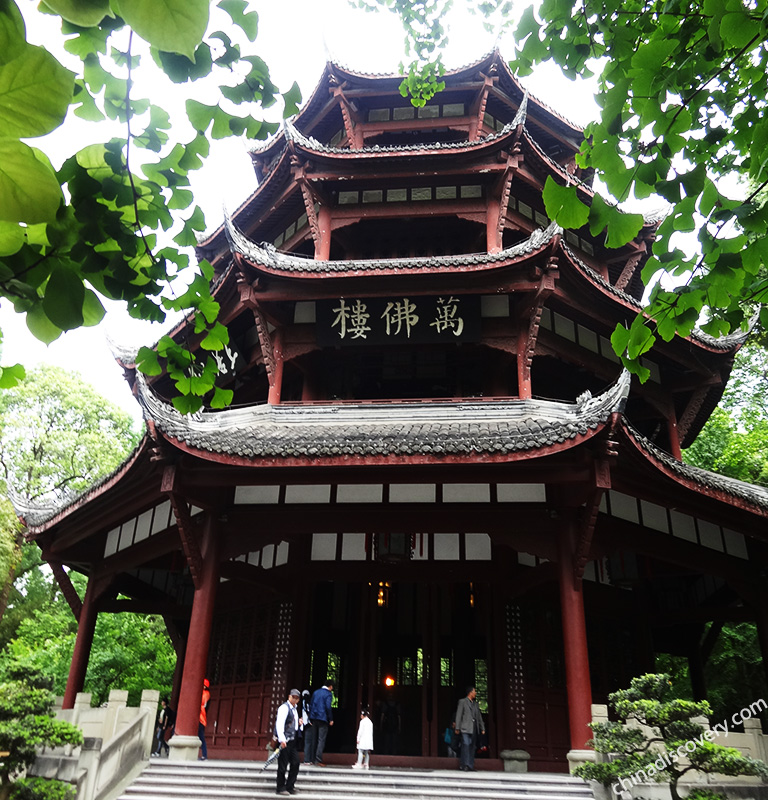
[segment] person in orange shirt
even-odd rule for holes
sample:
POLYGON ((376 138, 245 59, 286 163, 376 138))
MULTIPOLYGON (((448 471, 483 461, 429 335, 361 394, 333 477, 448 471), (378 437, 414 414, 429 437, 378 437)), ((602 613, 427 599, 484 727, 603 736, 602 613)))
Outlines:
POLYGON ((199 760, 207 760, 207 747, 205 737, 205 730, 207 723, 207 707, 211 696, 209 679, 205 678, 203 682, 203 687, 200 712, 198 733, 201 743, 201 755, 199 760))

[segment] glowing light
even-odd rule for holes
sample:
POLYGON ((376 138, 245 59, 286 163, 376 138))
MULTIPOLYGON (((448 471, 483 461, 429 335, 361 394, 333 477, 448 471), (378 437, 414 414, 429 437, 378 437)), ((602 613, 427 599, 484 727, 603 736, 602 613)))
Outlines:
POLYGON ((384 680, 384 684, 388 687, 391 687, 395 685, 395 680, 391 676, 387 676, 384 680))

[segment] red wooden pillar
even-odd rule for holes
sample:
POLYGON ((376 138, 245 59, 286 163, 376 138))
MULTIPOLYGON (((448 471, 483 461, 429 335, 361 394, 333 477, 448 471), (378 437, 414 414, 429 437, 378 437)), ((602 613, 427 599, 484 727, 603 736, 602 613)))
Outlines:
POLYGON ((82 691, 85 677, 97 619, 95 581, 92 575, 87 584, 85 596, 78 621, 78 628, 74 650, 62 706, 65 709, 73 709, 77 693, 82 691))
POLYGON ((219 553, 217 529, 213 513, 209 512, 204 528, 201 547, 202 563, 199 586, 195 591, 190 621, 176 722, 176 735, 183 737, 197 737, 203 681, 206 676, 206 672, 215 600, 219 581, 219 553))
POLYGON ((591 721, 591 710, 592 698, 582 585, 575 577, 571 525, 561 532, 558 541, 559 580, 562 620, 571 749, 582 750, 586 748, 586 743, 592 735, 588 725, 591 721))
POLYGON ((321 205, 317 215, 319 234, 319 239, 315 244, 315 259, 325 261, 330 260, 330 254, 332 227, 332 217, 330 208, 325 205, 321 205))
POLYGON ((273 340, 273 379, 270 385, 268 393, 268 403, 272 405, 278 405, 281 399, 284 363, 282 347, 282 339, 281 330, 275 332, 273 340))
POLYGON ((670 443, 670 454, 679 461, 682 461, 682 454, 677 420, 675 416, 674 410, 673 408, 667 418, 668 426, 668 432, 670 443))
POLYGON ((495 253, 501 251, 501 239, 499 233, 499 218, 501 211, 501 201, 496 197, 490 197, 487 202, 486 213, 486 227, 487 253, 495 253))

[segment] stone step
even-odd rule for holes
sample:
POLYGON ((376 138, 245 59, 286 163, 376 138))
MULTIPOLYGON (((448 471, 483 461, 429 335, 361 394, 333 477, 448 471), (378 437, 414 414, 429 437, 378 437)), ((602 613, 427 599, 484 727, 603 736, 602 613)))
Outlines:
MULTIPOLYGON (((592 800, 593 796, 587 784, 574 776, 537 773, 518 774, 487 772, 465 773, 457 770, 428 770, 381 768, 374 767, 369 770, 354 770, 349 767, 301 767, 296 785, 297 795, 312 800, 441 800, 458 795, 463 800, 592 800)), ((132 785, 126 788, 119 800, 244 800, 258 800, 275 795, 275 766, 263 770, 263 763, 218 761, 184 763, 163 760, 152 762, 132 785)))

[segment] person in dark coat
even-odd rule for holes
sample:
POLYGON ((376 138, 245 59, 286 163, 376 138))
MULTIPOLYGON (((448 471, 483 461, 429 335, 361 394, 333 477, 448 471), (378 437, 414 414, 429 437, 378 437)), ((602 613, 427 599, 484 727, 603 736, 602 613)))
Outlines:
POLYGON ((332 703, 334 683, 329 678, 322 687, 313 693, 309 707, 309 726, 305 733, 304 763, 325 766, 323 759, 324 750, 329 727, 333 725, 332 703))
POLYGON ((460 736, 460 764, 459 769, 463 771, 475 771, 474 760, 478 735, 485 733, 485 725, 476 698, 476 687, 467 687, 467 695, 460 699, 457 708, 454 729, 460 736))

